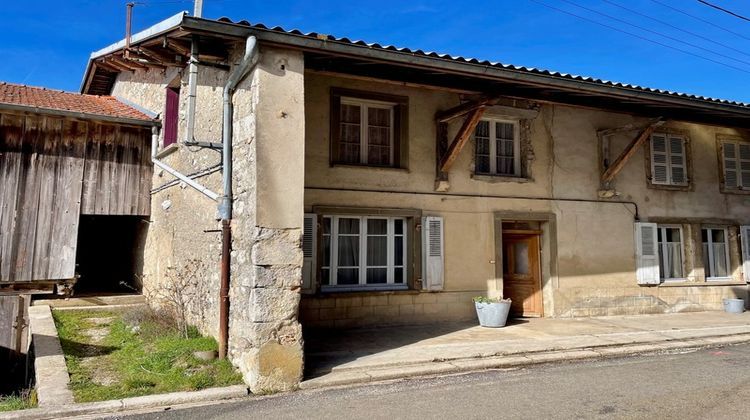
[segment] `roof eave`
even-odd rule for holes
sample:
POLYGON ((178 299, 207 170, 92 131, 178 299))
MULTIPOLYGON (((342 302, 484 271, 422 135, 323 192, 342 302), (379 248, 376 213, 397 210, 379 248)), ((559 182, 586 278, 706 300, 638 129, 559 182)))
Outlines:
MULTIPOLYGON (((181 24, 188 12, 182 11, 162 21, 131 36, 130 43, 134 44, 177 29, 181 24)), ((89 83, 94 60, 100 57, 105 56, 113 52, 123 49, 126 44, 126 40, 122 39, 106 47, 91 53, 87 65, 80 87, 80 92, 85 93, 89 83)))
POLYGON ((82 112, 26 105, 0 103, 0 110, 6 110, 20 112, 28 112, 49 115, 86 120, 91 120, 114 123, 121 124, 134 125, 150 127, 161 125, 160 121, 156 119, 147 120, 143 119, 124 117, 120 117, 108 115, 82 112))

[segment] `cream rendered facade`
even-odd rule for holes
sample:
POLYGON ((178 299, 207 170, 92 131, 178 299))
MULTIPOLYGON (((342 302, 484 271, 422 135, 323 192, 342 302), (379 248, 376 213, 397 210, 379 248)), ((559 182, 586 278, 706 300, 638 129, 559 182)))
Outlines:
MULTIPOLYGON (((525 156, 530 162, 529 179, 473 177, 474 154, 471 140, 464 148, 450 172, 449 192, 435 193, 436 112, 460 105, 460 93, 387 82, 308 72, 305 76, 306 129, 305 210, 310 213, 316 207, 408 208, 444 218, 445 264, 444 291, 436 292, 419 291, 328 294, 302 298, 300 317, 303 324, 329 327, 421 323, 474 318, 472 295, 502 295, 502 270, 497 268, 499 224, 495 220, 537 220, 542 226, 542 284, 544 316, 565 317, 660 313, 722 309, 722 298, 746 295, 738 240, 739 226, 750 223, 750 195, 721 193, 717 137, 747 135, 743 130, 669 121, 660 130, 685 132, 691 148, 689 191, 676 191, 653 188, 647 178, 647 145, 639 149, 615 180, 616 202, 598 198, 600 172, 597 130, 649 123, 647 118, 557 104, 538 104, 538 115, 529 121, 528 138, 531 145, 525 156), (409 96, 409 157, 406 169, 355 167, 331 165, 329 154, 329 104, 331 87, 409 96), (705 281, 699 251, 686 245, 686 280, 647 287, 637 285, 634 233, 635 207, 621 201, 635 202, 641 221, 667 222, 695 226, 716 224, 729 226, 731 279, 723 282, 705 281)), ((610 148, 617 155, 637 134, 637 130, 612 136, 610 148)), ((451 124, 450 140, 461 122, 451 124)))
MULTIPOLYGON (((234 200, 233 204, 229 333, 229 357, 241 371, 253 392, 293 389, 302 378, 303 356, 302 327, 344 327, 406 324, 469 320, 475 317, 472 296, 502 296, 504 289, 502 262, 503 222, 530 223, 540 230, 542 317, 567 317, 719 310, 725 297, 746 297, 738 227, 750 224, 750 195, 722 193, 717 137, 750 138, 746 130, 669 120, 659 129, 683 133, 689 143, 689 186, 683 190, 656 189, 648 183, 647 145, 638 149, 612 184, 618 195, 611 199, 599 198, 601 168, 598 131, 627 126, 642 127, 652 119, 580 106, 505 97, 488 114, 517 116, 525 178, 474 176, 474 140, 470 138, 448 173, 448 187, 436 188, 436 113, 455 107, 483 91, 451 89, 313 69, 302 50, 261 41, 258 65, 239 85, 233 97, 234 200), (320 288, 320 275, 310 287, 303 285, 305 215, 315 215, 320 222, 325 215, 404 215, 410 229, 407 290, 333 292, 320 288), (331 97, 336 89, 407 97, 406 137, 401 138, 402 161, 399 169, 331 164, 331 97), (639 285, 636 279, 635 221, 681 224, 692 240, 685 242, 685 280, 650 286, 639 285), (427 215, 443 218, 443 281, 439 291, 422 289, 420 224, 427 215), (705 280, 699 244, 701 225, 728 227, 731 278, 718 282, 705 280)), ((176 286, 187 298, 189 320, 205 333, 218 337, 219 264, 221 249, 215 203, 162 171, 155 169, 150 220, 143 259, 142 287, 153 305, 159 305, 161 293, 176 286)), ((217 152, 185 145, 188 69, 179 67, 117 72, 111 94, 160 115, 165 112, 165 88, 180 86, 178 143, 158 152, 159 159, 217 191, 221 185, 217 152)), ((195 140, 219 142, 222 128, 222 89, 242 53, 241 42, 233 42, 225 69, 199 65, 195 140)), ((616 157, 637 134, 637 129, 610 137, 610 154, 616 157)), ((452 140, 462 122, 459 118, 448 126, 448 141, 452 140)), ((320 229, 313 242, 321 244, 320 229)), ((194 18, 198 24, 214 23, 194 18)))

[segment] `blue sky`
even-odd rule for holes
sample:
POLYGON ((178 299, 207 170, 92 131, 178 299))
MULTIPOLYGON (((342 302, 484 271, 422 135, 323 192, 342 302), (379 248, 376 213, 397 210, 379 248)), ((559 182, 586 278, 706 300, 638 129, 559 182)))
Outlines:
MULTIPOLYGON (((750 23, 707 7, 694 0, 498 0, 479 2, 449 1, 362 1, 354 0, 300 1, 204 0, 204 16, 210 18, 227 17, 306 31, 313 31, 369 41, 460 55, 601 78, 646 86, 735 100, 750 102, 750 23), (638 38, 544 6, 541 3, 635 34, 638 38), (707 20, 711 25, 694 19, 657 3, 662 3, 707 20), (645 38, 686 51, 690 54, 641 39, 645 38), (618 4, 643 14, 637 15, 612 4, 618 4), (613 16, 621 21, 611 19, 590 10, 613 16), (692 32, 697 36, 680 31, 672 26, 692 32), (705 57, 724 65, 694 56, 705 57), (657 22, 643 15, 662 20, 657 22)), ((17 1, 5 0, 0 18, 0 80, 77 91, 90 52, 121 39, 124 33, 125 1, 39 0, 17 1)), ((136 32, 182 10, 192 10, 192 1, 144 0, 135 6, 133 26, 136 32)), ((711 0, 743 15, 750 16, 750 2, 711 0)))

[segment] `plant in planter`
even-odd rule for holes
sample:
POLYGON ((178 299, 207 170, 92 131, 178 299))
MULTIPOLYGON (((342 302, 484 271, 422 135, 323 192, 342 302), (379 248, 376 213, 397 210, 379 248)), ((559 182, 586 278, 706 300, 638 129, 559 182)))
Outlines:
POLYGON ((511 303, 511 299, 491 298, 481 296, 473 298, 480 325, 483 327, 487 327, 496 328, 505 326, 510 309, 511 303))

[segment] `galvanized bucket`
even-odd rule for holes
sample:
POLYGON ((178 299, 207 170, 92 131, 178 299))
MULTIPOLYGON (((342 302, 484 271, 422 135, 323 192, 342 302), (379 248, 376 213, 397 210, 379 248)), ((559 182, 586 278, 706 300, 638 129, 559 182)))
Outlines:
POLYGON ((725 312, 729 313, 733 313, 740 314, 744 312, 745 308, 744 299, 730 299, 724 298, 723 303, 725 312))
POLYGON ((503 302, 485 303, 475 302, 476 310, 480 325, 483 327, 487 327, 496 328, 505 326, 510 309, 511 302, 503 302))

